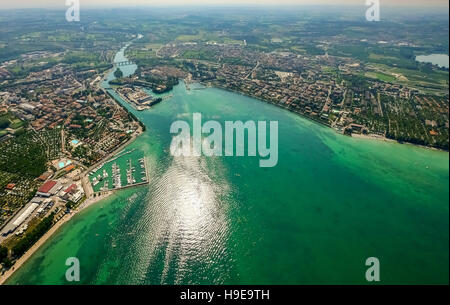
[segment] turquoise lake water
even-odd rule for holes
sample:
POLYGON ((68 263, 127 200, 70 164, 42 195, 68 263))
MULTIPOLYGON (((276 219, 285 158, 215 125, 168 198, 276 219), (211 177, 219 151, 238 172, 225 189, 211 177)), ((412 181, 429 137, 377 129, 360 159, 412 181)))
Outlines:
POLYGON ((245 96, 214 88, 187 91, 181 83, 174 90, 172 98, 147 111, 139 112, 126 105, 147 127, 147 131, 127 148, 147 157, 150 179, 149 185, 122 191, 82 212, 62 228, 9 280, 7 284, 65 284, 66 257, 78 257, 81 265, 81 284, 365 284, 366 259, 373 256, 380 259, 382 284, 448 284, 449 254, 449 154, 407 145, 352 138, 337 134, 332 130, 276 107, 245 96), (259 168, 259 157, 172 157, 168 151, 172 137, 168 130, 175 120, 185 120, 190 123, 194 112, 202 113, 204 120, 264 120, 279 121, 279 162, 275 168, 259 168))

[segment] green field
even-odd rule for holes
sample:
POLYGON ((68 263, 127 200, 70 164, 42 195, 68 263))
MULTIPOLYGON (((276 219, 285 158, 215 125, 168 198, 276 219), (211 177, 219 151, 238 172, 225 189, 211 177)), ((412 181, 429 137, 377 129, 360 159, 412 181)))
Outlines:
POLYGON ((449 72, 436 70, 428 71, 415 70, 388 66, 381 64, 372 64, 368 67, 373 71, 367 72, 366 76, 386 81, 397 83, 421 89, 425 91, 429 90, 439 92, 448 92, 449 80, 449 72))
POLYGON ((386 82, 393 82, 397 79, 394 76, 379 72, 367 72, 365 75, 370 78, 377 79, 386 82))
POLYGON ((25 123, 21 120, 16 117, 12 114, 10 113, 6 113, 8 114, 0 115, 0 131, 2 131, 7 128, 10 128, 16 130, 22 127, 25 123))

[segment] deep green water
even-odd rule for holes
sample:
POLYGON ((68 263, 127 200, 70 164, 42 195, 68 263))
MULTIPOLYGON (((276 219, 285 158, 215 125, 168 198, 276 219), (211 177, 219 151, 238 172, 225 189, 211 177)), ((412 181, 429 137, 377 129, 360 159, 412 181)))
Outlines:
POLYGON ((449 154, 400 144, 350 138, 271 105, 243 96, 218 89, 186 91, 182 84, 174 89, 174 97, 149 111, 137 112, 128 106, 147 126, 147 131, 126 149, 139 149, 149 159, 150 185, 122 191, 82 212, 60 230, 9 280, 8 284, 65 284, 66 258, 77 257, 81 262, 81 284, 365 284, 366 258, 374 256, 380 259, 382 284, 448 284, 449 268, 449 154), (279 162, 276 168, 259 168, 258 159, 249 157, 197 158, 172 158, 169 153, 171 123, 178 119, 192 120, 192 112, 201 112, 205 120, 279 120, 279 162))

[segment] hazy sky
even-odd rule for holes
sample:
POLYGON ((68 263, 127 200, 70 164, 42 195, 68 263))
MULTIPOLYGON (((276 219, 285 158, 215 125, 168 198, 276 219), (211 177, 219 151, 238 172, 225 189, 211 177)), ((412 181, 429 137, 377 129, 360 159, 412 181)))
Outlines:
MULTIPOLYGON (((282 4, 297 5, 307 4, 308 5, 314 4, 352 5, 365 5, 365 0, 79 0, 81 5, 86 7, 91 6, 101 6, 105 7, 155 5, 187 5, 191 4, 202 5, 212 5, 216 4, 223 5, 267 4, 278 5, 282 4)), ((0 9, 11 8, 36 8, 40 7, 51 8, 63 8, 66 0, 0 0, 0 9)), ((448 7, 450 0, 380 0, 382 5, 396 6, 400 5, 407 6, 441 6, 448 7)))

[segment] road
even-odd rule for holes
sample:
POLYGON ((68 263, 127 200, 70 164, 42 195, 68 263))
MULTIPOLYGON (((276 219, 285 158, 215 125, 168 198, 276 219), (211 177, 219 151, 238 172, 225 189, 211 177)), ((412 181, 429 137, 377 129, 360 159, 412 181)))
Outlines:
POLYGON ((247 79, 256 71, 260 64, 259 60, 256 65, 253 69, 245 78, 246 79, 247 79))

